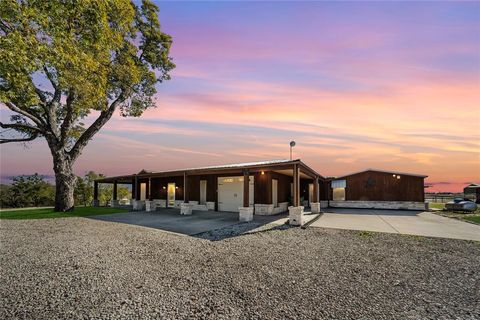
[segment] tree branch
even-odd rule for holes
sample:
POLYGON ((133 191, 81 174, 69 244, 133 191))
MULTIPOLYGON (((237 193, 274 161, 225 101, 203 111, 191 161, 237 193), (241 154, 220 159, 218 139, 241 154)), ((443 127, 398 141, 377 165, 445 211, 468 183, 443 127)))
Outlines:
POLYGON ((63 143, 65 142, 68 136, 68 131, 70 130, 73 123, 75 119, 74 114, 73 101, 75 96, 72 90, 69 90, 69 92, 66 101, 66 113, 63 122, 61 126, 61 139, 63 143))
POLYGON ((0 122, 0 127, 6 129, 14 129, 20 131, 24 130, 25 131, 34 131, 38 133, 42 133, 42 131, 38 128, 27 124, 15 123, 11 123, 7 124, 0 122))
POLYGON ((16 142, 26 142, 31 141, 37 138, 38 136, 38 134, 37 133, 33 133, 28 137, 24 138, 12 139, 8 139, 0 138, 0 144, 16 142))
POLYGON ((58 85, 56 81, 55 82, 54 77, 45 65, 43 68, 43 69, 48 79, 52 85, 56 92, 57 88, 58 90, 58 85))
POLYGON ((39 128, 43 128, 43 124, 41 120, 31 113, 14 105, 14 104, 10 102, 6 102, 5 104, 9 109, 22 115, 34 122, 39 128))
POLYGON ((110 106, 105 110, 101 111, 99 116, 90 126, 87 130, 85 130, 78 140, 77 140, 75 144, 68 153, 72 162, 79 156, 81 152, 88 142, 103 126, 111 117, 119 104, 125 100, 123 91, 116 100, 112 102, 110 106))

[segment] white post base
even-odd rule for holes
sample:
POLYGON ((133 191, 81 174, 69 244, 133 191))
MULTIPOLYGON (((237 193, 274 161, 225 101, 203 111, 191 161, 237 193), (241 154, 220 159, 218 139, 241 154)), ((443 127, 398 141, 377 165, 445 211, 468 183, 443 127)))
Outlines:
POLYGON ((193 208, 194 204, 188 203, 181 203, 180 206, 180 214, 183 215, 192 215, 193 208))
POLYGON ((145 207, 147 212, 154 211, 156 210, 156 205, 155 201, 151 201, 147 200, 146 202, 145 200, 145 207))
POLYGON ((252 207, 239 207, 239 221, 244 222, 248 222, 253 220, 253 216, 254 208, 252 207))
POLYGON ((206 202, 207 210, 215 210, 215 202, 206 202))
POLYGON ((133 200, 132 204, 134 212, 135 211, 143 211, 144 209, 144 205, 145 201, 141 200, 133 200))
POLYGON ((304 218, 303 213, 304 207, 302 206, 295 207, 291 206, 289 208, 289 224, 295 226, 302 226, 304 223, 304 218))
POLYGON ((314 213, 320 213, 321 211, 321 207, 320 202, 312 202, 311 204, 310 202, 311 212, 314 213))

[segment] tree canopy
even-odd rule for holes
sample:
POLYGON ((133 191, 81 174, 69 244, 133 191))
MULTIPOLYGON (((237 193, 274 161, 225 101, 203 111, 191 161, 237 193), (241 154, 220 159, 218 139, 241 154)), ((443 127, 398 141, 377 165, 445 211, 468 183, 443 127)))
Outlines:
POLYGON ((16 113, 9 124, 2 124, 3 128, 13 129, 22 134, 21 138, 3 138, 4 142, 15 140, 30 140, 42 136, 52 138, 71 148, 69 154, 73 158, 77 157, 83 147, 93 135, 100 124, 106 119, 105 115, 119 108, 123 116, 139 116, 147 108, 154 105, 152 98, 156 91, 155 83, 169 78, 168 73, 174 66, 168 54, 172 41, 170 36, 161 32, 157 14, 158 8, 149 1, 143 1, 140 7, 127 0, 77 1, 27 1, 5 0, 0 3, 0 99, 8 108, 16 113), (101 112, 94 124, 89 129, 80 121, 93 111, 101 112))
POLYGON ((170 79, 169 73, 175 66, 169 56, 172 38, 160 30, 157 6, 148 0, 143 0, 140 6, 129 0, 53 1, 49 0, 1 0, 0 5, 0 104, 12 112, 9 123, 0 122, 0 127, 5 129, 0 136, 0 143, 30 141, 43 136, 47 142, 53 159, 56 190, 55 210, 62 211, 72 210, 74 203, 73 189, 76 181, 72 166, 86 145, 118 109, 122 116, 140 116, 146 109, 155 105, 154 98, 157 83, 170 79))

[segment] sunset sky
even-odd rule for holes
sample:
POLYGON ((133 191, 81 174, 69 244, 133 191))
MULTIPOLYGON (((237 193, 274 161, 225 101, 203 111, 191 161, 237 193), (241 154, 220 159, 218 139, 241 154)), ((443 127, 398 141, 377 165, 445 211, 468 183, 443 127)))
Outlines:
MULTIPOLYGON (((289 141, 295 140, 294 158, 300 158, 324 176, 334 176, 369 168, 426 174, 432 187, 428 191, 458 191, 467 183, 480 181, 480 2, 466 2, 336 2, 159 2, 162 30, 173 37, 174 43, 171 54, 177 67, 172 73, 172 80, 158 86, 157 108, 148 111, 140 118, 122 118, 117 114, 90 143, 75 166, 77 175, 92 170, 109 175, 129 174, 142 170, 159 170, 250 161, 289 158, 289 141)), ((40 140, 25 147, 11 144, 1 146, 1 180, 14 175, 35 173, 52 175, 52 160, 45 142, 40 140)), ((8 120, 8 112, 2 107, 2 121, 8 120)))

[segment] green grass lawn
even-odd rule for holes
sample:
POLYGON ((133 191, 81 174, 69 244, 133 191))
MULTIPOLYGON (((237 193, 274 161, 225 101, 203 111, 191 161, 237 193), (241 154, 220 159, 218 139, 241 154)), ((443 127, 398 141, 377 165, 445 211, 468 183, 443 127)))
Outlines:
POLYGON ((480 207, 478 207, 476 211, 472 213, 450 212, 452 211, 445 210, 445 205, 444 203, 440 203, 430 202, 429 204, 429 208, 441 209, 443 210, 436 213, 452 218, 456 218, 462 220, 467 220, 475 223, 480 224, 480 207))
POLYGON ((478 216, 472 216, 464 217, 464 219, 470 221, 480 224, 480 215, 478 216))
POLYGON ((440 203, 430 202, 429 204, 429 208, 442 209, 444 209, 445 205, 444 203, 440 203))
POLYGON ((26 209, 10 210, 0 211, 0 219, 41 219, 52 218, 75 217, 83 217, 95 215, 118 213, 124 212, 128 212, 128 209, 124 209, 105 207, 77 207, 71 212, 54 212, 52 208, 40 208, 26 209))

